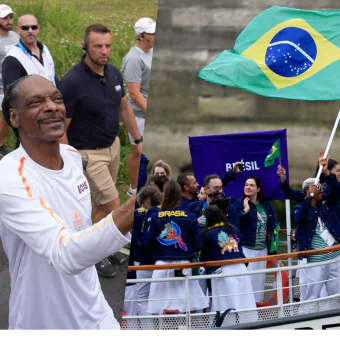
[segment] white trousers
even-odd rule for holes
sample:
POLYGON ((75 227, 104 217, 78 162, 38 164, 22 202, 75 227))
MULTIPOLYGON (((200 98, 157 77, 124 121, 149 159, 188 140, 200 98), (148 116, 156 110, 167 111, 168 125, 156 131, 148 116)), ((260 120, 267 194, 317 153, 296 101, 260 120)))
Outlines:
MULTIPOLYGON (((172 281, 170 282, 152 282, 150 288, 149 301, 147 311, 153 314, 163 314, 164 310, 178 310, 182 313, 186 311, 186 296, 185 281, 172 281)), ((190 310, 200 310, 208 307, 208 299, 203 292, 197 280, 189 280, 189 286, 190 302, 190 310)), ((152 278, 156 279, 161 278, 168 278, 176 276, 171 268, 170 270, 154 270, 152 278)), ((189 261, 186 260, 182 261, 157 261, 155 265, 182 263, 189 263, 189 261)), ((191 269, 189 274, 191 276, 191 269)))
MULTIPOLYGON (((307 279, 305 269, 298 269, 296 272, 296 277, 300 278, 299 279, 300 287, 300 302, 306 301, 306 289, 307 279)), ((307 264, 307 260, 305 259, 301 260, 298 260, 298 265, 307 264)))
MULTIPOLYGON (((147 282, 142 282, 144 283, 137 283, 136 288, 137 301, 136 306, 136 315, 142 316, 142 315, 146 316, 151 314, 147 311, 150 288, 151 283, 147 282), (141 300, 145 300, 146 301, 141 301, 141 300)), ((152 270, 148 270, 138 271, 137 269, 136 274, 137 279, 145 279, 152 278, 153 271, 152 270)), ((153 323, 151 319, 139 319, 140 323, 140 327, 144 330, 153 329, 153 323)))
POLYGON ((124 307, 123 307, 125 312, 127 316, 130 316, 137 315, 137 305, 136 301, 128 301, 128 302, 125 300, 137 300, 137 290, 136 288, 137 284, 132 285, 126 286, 125 290, 124 307))
MULTIPOLYGON (((137 302, 136 311, 137 315, 150 315, 147 311, 148 300, 150 288, 150 284, 148 281, 147 283, 143 282, 144 283, 137 283, 136 288, 137 302), (146 301, 141 301, 141 300, 145 300, 146 301)), ((152 278, 153 271, 151 270, 138 270, 137 269, 136 274, 137 279, 147 279, 152 278)))
MULTIPOLYGON (((333 295, 339 293, 339 283, 340 285, 339 276, 339 263, 331 263, 333 264, 323 265, 315 267, 303 269, 304 272, 307 285, 305 289, 305 301, 319 298, 323 287, 325 285, 327 293, 327 296, 333 295), (324 283, 319 281, 328 280, 335 279, 324 283)), ((301 271, 300 276, 301 278, 301 271)))
MULTIPOLYGON (((245 275, 243 276, 234 276, 211 279, 212 293, 212 304, 211 311, 224 311, 229 308, 232 308, 236 310, 243 309, 249 309, 256 308, 256 305, 252 288, 251 280, 249 275, 245 275), (223 295, 229 295, 231 294, 236 294, 232 296, 220 296, 223 295), (245 293, 250 292, 246 295, 240 295, 241 293, 245 293)), ((247 271, 245 264, 236 264, 232 265, 221 266, 223 274, 240 273, 246 273, 247 271)))
MULTIPOLYGON (((254 294, 255 300, 257 302, 259 302, 264 299, 265 276, 264 272, 263 274, 251 275, 249 276, 250 278, 254 294), (256 291, 260 291, 261 292, 256 292, 256 291)), ((262 256, 267 256, 268 252, 267 248, 266 248, 262 250, 256 250, 250 249, 243 247, 243 252, 247 259, 248 258, 252 258, 262 256)), ((247 270, 249 271, 266 269, 266 266, 267 262, 265 261, 261 261, 259 262, 250 262, 248 265, 247 270)))

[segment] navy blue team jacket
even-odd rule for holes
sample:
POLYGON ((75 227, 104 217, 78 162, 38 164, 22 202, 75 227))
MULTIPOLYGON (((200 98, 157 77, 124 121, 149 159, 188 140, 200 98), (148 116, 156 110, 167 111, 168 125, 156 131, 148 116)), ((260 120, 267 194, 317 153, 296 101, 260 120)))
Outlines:
POLYGON ((174 261, 179 260, 190 260, 195 257, 195 252, 200 251, 201 247, 201 240, 199 232, 199 226, 195 215, 187 211, 180 208, 175 208, 168 210, 161 210, 150 215, 148 217, 145 223, 146 230, 142 242, 142 246, 146 249, 150 251, 154 260, 170 260, 174 261))
MULTIPOLYGON (((213 261, 235 259, 241 258, 245 258, 240 240, 238 227, 233 226, 234 234, 227 231, 226 227, 223 223, 216 225, 213 227, 204 229, 201 233, 202 245, 200 260, 204 262, 207 261, 213 261)), ((217 267, 207 267, 212 269, 217 267)))

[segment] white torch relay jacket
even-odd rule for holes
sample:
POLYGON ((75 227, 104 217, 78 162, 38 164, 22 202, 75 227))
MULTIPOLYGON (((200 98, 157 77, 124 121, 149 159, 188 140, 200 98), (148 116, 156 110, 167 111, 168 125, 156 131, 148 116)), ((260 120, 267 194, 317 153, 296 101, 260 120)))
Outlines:
POLYGON ((89 183, 83 173, 80 153, 70 146, 61 144, 60 151, 64 164, 62 170, 54 171, 40 166, 32 160, 21 146, 3 158, 0 163, 0 234, 5 252, 9 260, 9 269, 11 280, 9 323, 9 329, 94 329, 105 317, 110 310, 109 306, 103 295, 97 273, 94 264, 123 247, 130 242, 130 235, 122 235, 115 225, 110 215, 93 226, 91 219, 91 199, 89 183))

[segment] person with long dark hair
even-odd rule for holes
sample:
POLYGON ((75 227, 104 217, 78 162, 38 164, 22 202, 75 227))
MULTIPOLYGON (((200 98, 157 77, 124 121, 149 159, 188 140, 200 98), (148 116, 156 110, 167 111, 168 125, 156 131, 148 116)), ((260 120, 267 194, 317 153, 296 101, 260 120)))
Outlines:
MULTIPOLYGON (((240 237, 243 247, 244 255, 248 258, 263 256, 267 256, 270 245, 270 236, 277 224, 274 215, 275 211, 270 202, 265 200, 264 189, 260 179, 255 176, 250 176, 245 180, 243 197, 234 202, 234 206, 240 229, 240 237)), ((265 274, 258 274, 256 275, 251 275, 251 280, 256 302, 263 300, 264 294, 265 274)), ((248 266, 248 270, 261 270, 266 268, 266 261, 250 262, 248 266)))
MULTIPOLYGON (((201 232, 202 244, 202 249, 200 257, 200 261, 213 261, 234 259, 245 258, 240 240, 238 227, 231 225, 222 210, 215 205, 212 205, 207 207, 204 213, 207 225, 205 229, 201 232)), ((211 279, 211 294, 212 296, 211 311, 223 311, 229 308, 238 309, 251 309, 256 307, 250 276, 248 275, 243 276, 234 276, 211 279), (222 296, 227 294, 236 294, 231 296, 222 296), (249 292, 249 294, 243 295, 238 294, 249 292)), ((225 265, 217 267, 207 267, 206 270, 209 273, 221 273, 225 274, 234 273, 246 273, 247 269, 244 263, 239 264, 225 265)))
MULTIPOLYGON (((156 265, 189 263, 195 257, 195 252, 200 251, 201 247, 201 240, 199 232, 199 227, 195 215, 187 211, 179 208, 182 194, 181 186, 175 180, 170 180, 165 183, 163 194, 164 196, 161 210, 153 214, 147 219, 145 227, 147 231, 143 239, 142 244, 146 249, 151 251, 153 257, 156 265)), ((152 282, 151 284, 147 312, 155 314, 163 314, 165 310, 177 310, 182 313, 186 311, 186 290, 184 281, 171 281, 167 282, 152 282)), ((196 297, 190 300, 190 310, 200 310, 208 307, 208 301, 196 280, 189 280, 189 295, 196 297)), ((154 270, 152 277, 154 279, 175 277, 176 276, 183 276, 182 270, 168 269, 170 270, 154 270)), ((191 274, 191 268, 188 273, 191 274)))
MULTIPOLYGON (((134 217, 134 221, 132 233, 132 239, 130 252, 130 256, 134 254, 135 265, 153 265, 155 262, 151 256, 150 252, 140 246, 141 241, 145 232, 145 222, 149 215, 159 210, 159 206, 162 202, 163 196, 158 187, 154 184, 150 184, 143 187, 139 192, 137 196, 137 200, 139 208, 135 209, 134 217)), ((136 315, 148 315, 147 310, 147 301, 149 294, 150 286, 150 282, 142 282, 136 284, 136 295, 137 299, 136 308, 136 315)), ((136 275, 137 279, 148 279, 152 277, 152 270, 137 270, 136 275)), ((148 320, 141 320, 142 328, 148 325, 148 320)))

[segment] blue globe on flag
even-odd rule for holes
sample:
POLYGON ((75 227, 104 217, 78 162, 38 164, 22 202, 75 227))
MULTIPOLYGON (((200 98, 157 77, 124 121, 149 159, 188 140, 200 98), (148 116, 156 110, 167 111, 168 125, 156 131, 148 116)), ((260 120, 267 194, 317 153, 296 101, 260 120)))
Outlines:
POLYGON ((317 55, 317 48, 315 42, 310 34, 306 30, 295 27, 286 27, 276 34, 271 41, 266 51, 265 60, 266 65, 275 73, 284 77, 295 77, 300 75, 307 71, 313 64, 317 55))

